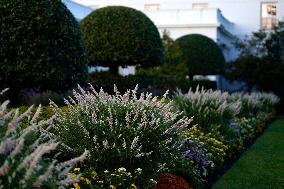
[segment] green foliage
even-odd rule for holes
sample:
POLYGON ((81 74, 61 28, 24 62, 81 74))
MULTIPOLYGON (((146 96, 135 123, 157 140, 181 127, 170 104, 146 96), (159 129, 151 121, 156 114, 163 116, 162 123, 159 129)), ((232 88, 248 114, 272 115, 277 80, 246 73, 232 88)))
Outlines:
POLYGON ((186 91, 190 86, 191 82, 186 77, 187 73, 186 66, 183 64, 165 64, 159 67, 145 69, 141 69, 137 70, 136 76, 141 78, 141 80, 140 80, 144 86, 141 87, 147 87, 147 91, 149 91, 157 95, 161 95, 167 91, 169 89, 171 93, 172 92, 179 88, 183 91, 186 91))
POLYGON ((139 11, 131 8, 119 6, 111 6, 99 9, 98 9, 82 20, 80 24, 84 39, 88 55, 89 63, 94 66, 99 65, 110 67, 111 69, 116 68, 119 66, 132 65, 138 65, 145 67, 159 65, 163 62, 163 48, 159 33, 155 25, 146 15, 139 11))
POLYGON ((252 33, 252 35, 248 38, 241 40, 237 41, 236 46, 240 51, 241 55, 241 57, 247 57, 251 56, 261 58, 267 58, 272 62, 283 62, 284 60, 284 34, 284 22, 279 22, 277 26, 276 26, 269 32, 268 32, 261 30, 257 32, 252 33))
POLYGON ((169 32, 165 30, 163 33, 162 40, 164 48, 164 52, 165 62, 167 64, 175 64, 179 62, 180 55, 181 51, 179 48, 178 44, 170 37, 170 33, 169 32))
POLYGON ((246 56, 248 57, 243 57, 236 60, 229 66, 231 68, 230 69, 226 74, 227 78, 231 80, 236 80, 245 81, 247 85, 249 91, 251 91, 253 87, 257 84, 258 80, 259 77, 263 77, 258 74, 261 74, 257 72, 254 70, 260 67, 261 62, 259 58, 251 56, 246 56))
POLYGON ((177 153, 180 142, 180 132, 190 124, 191 120, 187 118, 180 118, 180 112, 173 112, 172 103, 165 97, 159 100, 149 94, 136 97, 136 90, 128 91, 121 95, 115 87, 115 95, 110 95, 101 90, 97 93, 91 85, 91 91, 87 92, 79 87, 80 92, 74 92, 75 100, 71 99, 66 102, 68 109, 64 111, 58 109, 54 103, 52 106, 56 116, 53 127, 56 140, 64 142, 63 152, 69 156, 76 156, 86 149, 90 150, 91 154, 91 160, 84 166, 91 167, 99 173, 105 170, 112 170, 120 167, 124 167, 131 171, 138 167, 142 167, 145 172, 145 178, 152 178, 166 169, 168 165, 171 161, 171 157, 177 153))
POLYGON ((177 39, 176 42, 181 52, 178 59, 182 63, 186 64, 188 67, 188 72, 190 76, 197 75, 212 75, 221 74, 224 68, 225 62, 224 56, 219 46, 211 39, 205 36, 198 34, 190 34, 177 39))
POLYGON ((0 0, 0 20, 1 24, 0 31, 0 84, 1 86, 10 88, 10 94, 17 95, 20 90, 27 88, 36 88, 42 91, 47 90, 53 90, 60 91, 68 89, 76 84, 85 82, 87 77, 86 56, 84 50, 80 29, 74 17, 64 4, 59 0, 43 0, 39 1, 35 0, 26 1, 16 0, 0 0))
MULTIPOLYGON (((41 112, 39 116, 39 119, 42 120, 46 120, 50 119, 53 115, 53 113, 52 109, 48 106, 42 106, 41 108, 41 112)), ((21 114, 22 114, 28 110, 29 108, 29 106, 21 106, 19 107, 18 107, 20 115, 21 114)), ((64 110, 64 107, 61 107, 62 110, 64 110)), ((9 109, 12 110, 16 108, 14 108, 9 109)))

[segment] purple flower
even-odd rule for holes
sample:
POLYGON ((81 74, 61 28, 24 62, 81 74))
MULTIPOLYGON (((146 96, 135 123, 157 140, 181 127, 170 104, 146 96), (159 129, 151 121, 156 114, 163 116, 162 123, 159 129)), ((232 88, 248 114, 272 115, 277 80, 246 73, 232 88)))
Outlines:
POLYGON ((189 140, 184 141, 184 143, 182 147, 182 149, 184 152, 186 158, 190 160, 191 160, 197 164, 199 168, 206 168, 209 164, 208 157, 206 153, 193 141, 188 139, 189 140))

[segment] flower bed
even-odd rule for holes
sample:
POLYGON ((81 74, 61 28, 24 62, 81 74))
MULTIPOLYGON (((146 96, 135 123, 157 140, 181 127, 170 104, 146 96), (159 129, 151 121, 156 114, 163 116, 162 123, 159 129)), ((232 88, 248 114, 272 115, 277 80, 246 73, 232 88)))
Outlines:
MULTIPOLYGON (((17 175, 17 183, 27 183, 30 188, 38 187, 37 183, 43 178, 46 179, 39 183, 46 188, 62 187, 85 188, 152 188, 164 185, 167 181, 161 175, 171 175, 167 177, 178 186, 182 185, 189 187, 198 188, 208 180, 226 161, 235 159, 237 155, 263 131, 265 126, 275 115, 274 107, 280 101, 275 95, 266 93, 239 94, 231 94, 201 89, 191 90, 186 94, 179 93, 171 100, 165 95, 160 99, 149 94, 136 95, 137 88, 121 95, 115 87, 115 95, 110 95, 102 90, 97 91, 91 87, 86 91, 79 87, 78 91, 74 91, 74 98, 65 99, 66 107, 60 108, 51 101, 52 117, 47 121, 39 120, 40 109, 31 116, 32 108, 22 115, 16 110, 7 111, 7 102, 3 103, 0 110, 1 141, 0 148, 0 185, 6 188, 19 188, 13 179, 7 179, 17 175), (51 148, 40 155, 35 163, 27 163, 27 167, 33 166, 18 173, 21 161, 25 162, 25 157, 33 157, 33 153, 40 149, 46 146, 51 148), (25 142, 25 132, 34 128, 30 144, 25 142), (15 158, 14 151, 21 151, 21 158, 15 158), (8 149, 7 145, 13 139, 14 143, 8 149), (184 179, 191 185, 187 186, 180 177, 184 179), (31 171, 33 175, 29 181, 28 177, 31 171), (10 130, 11 125, 16 129, 10 130), (163 180, 164 184, 158 181, 163 180)), ((51 114, 47 112, 44 117, 51 114)))

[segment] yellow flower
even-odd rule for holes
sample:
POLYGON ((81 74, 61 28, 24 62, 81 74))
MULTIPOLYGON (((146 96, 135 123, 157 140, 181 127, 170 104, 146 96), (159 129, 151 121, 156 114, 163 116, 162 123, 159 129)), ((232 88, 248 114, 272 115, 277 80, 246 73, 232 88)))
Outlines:
POLYGON ((116 187, 112 185, 110 185, 110 189, 116 189, 116 187))
POLYGON ((92 171, 92 176, 94 177, 98 176, 97 175, 96 171, 92 171))
POLYGON ((78 178, 77 177, 77 175, 73 173, 68 173, 68 177, 69 176, 74 179, 78 178))
POLYGON ((137 189, 136 185, 134 183, 130 185, 130 189, 137 189))
POLYGON ((74 168, 74 171, 78 171, 79 173, 80 169, 81 168, 74 168))
POLYGON ((85 178, 86 185, 87 183, 88 185, 92 183, 91 182, 88 178, 85 178))
POLYGON ((80 189, 80 187, 78 183, 75 183, 74 185, 75 189, 80 189))

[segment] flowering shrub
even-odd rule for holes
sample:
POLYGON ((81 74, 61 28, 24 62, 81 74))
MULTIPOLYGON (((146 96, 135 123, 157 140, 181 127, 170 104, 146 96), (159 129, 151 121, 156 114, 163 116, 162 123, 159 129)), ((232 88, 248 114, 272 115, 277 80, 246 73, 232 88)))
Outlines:
MULTIPOLYGON (((96 171, 91 171, 91 172, 86 174, 86 173, 81 176, 80 177, 80 181, 74 184, 75 189, 83 188, 102 189, 102 188, 109 189, 135 189, 140 186, 142 185, 141 180, 142 173, 142 169, 140 168, 135 169, 133 173, 127 171, 125 168, 121 167, 112 171, 105 170, 104 172, 99 175, 96 171)), ((143 188, 154 188, 156 184, 156 181, 152 179, 149 179, 143 188)), ((72 174, 75 179, 80 172, 80 168, 75 168, 73 173, 72 174)))
POLYGON ((181 111, 184 111, 186 115, 190 116, 194 116, 193 123, 198 125, 198 127, 206 131, 210 131, 215 128, 221 125, 227 124, 239 113, 240 109, 241 102, 237 100, 235 101, 228 101, 229 93, 223 93, 220 91, 206 90, 202 88, 197 87, 195 92, 190 89, 185 95, 178 91, 178 95, 174 98, 176 107, 181 111))
POLYGON ((115 95, 106 94, 102 89, 98 92, 91 86, 89 93, 78 86, 79 92, 74 91, 74 99, 64 100, 68 108, 64 111, 60 110, 54 103, 50 103, 55 115, 55 121, 52 125, 51 131, 57 140, 64 142, 63 152, 70 156, 81 154, 85 148, 90 150, 91 160, 86 166, 92 167, 98 172, 102 172, 105 170, 112 170, 120 167, 124 167, 131 171, 138 167, 142 167, 147 177, 152 178, 167 168, 167 164, 170 160, 171 156, 177 153, 181 139, 180 133, 191 123, 191 119, 187 118, 181 118, 181 113, 173 111, 172 102, 167 99, 165 94, 161 100, 148 94, 137 97, 136 92, 137 88, 131 91, 129 90, 122 95, 114 88, 115 95))
POLYGON ((35 113, 32 113, 32 107, 22 114, 20 114, 18 109, 8 111, 7 108, 9 101, 6 101, 0 105, 0 180, 0 188, 48 188, 65 187, 73 183, 67 174, 70 168, 78 162, 84 160, 88 152, 87 151, 80 157, 63 162, 58 162, 57 160, 50 158, 50 154, 57 148, 59 144, 49 139, 49 136, 44 131, 43 127, 48 124, 49 121, 37 121, 41 108, 38 108, 35 113), (21 122, 27 122, 24 124, 21 122))

